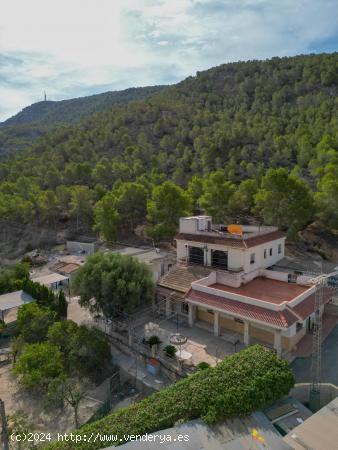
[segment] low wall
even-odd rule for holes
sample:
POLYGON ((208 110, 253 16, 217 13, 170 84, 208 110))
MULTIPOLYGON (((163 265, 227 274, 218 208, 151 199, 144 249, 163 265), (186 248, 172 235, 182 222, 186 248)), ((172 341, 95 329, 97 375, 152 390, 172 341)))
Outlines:
MULTIPOLYGON (((321 407, 326 405, 338 396, 338 386, 328 383, 320 383, 321 401, 321 407)), ((290 395, 294 397, 302 403, 304 404, 308 403, 311 387, 311 383, 299 383, 290 391, 290 395)))
POLYGON ((68 251, 74 253, 78 253, 85 252, 85 254, 90 255, 94 254, 98 249, 98 243, 96 242, 89 242, 67 241, 67 242, 66 246, 68 251))

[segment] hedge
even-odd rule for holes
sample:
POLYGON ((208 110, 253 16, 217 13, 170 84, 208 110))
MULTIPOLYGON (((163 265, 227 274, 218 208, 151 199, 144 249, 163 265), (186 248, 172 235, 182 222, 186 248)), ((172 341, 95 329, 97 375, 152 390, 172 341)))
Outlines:
POLYGON ((75 433, 88 437, 91 433, 103 435, 117 435, 122 441, 118 443, 108 442, 72 442, 55 442, 44 448, 66 450, 78 449, 93 450, 124 443, 124 435, 141 435, 171 427, 178 421, 182 422, 201 417, 207 424, 215 423, 223 418, 246 416, 255 410, 267 406, 288 393, 294 384, 293 374, 287 362, 278 357, 270 350, 259 345, 254 345, 226 358, 215 367, 199 371, 159 392, 155 393, 138 403, 110 414, 104 418, 81 428, 75 433))

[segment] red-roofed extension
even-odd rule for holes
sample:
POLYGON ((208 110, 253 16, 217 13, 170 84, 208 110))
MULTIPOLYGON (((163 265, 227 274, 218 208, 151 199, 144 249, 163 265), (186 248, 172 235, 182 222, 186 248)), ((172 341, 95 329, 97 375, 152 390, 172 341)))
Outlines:
MULTIPOLYGON (((303 320, 304 320, 315 311, 315 294, 313 293, 308 297, 296 306, 293 307, 292 310, 297 316, 303 320)), ((323 288, 323 304, 324 304, 328 303, 334 294, 333 290, 328 288, 323 288)))
POLYGON ((215 295, 213 295, 192 289, 190 289, 185 296, 187 302, 196 303, 202 305, 213 307, 230 314, 234 316, 240 316, 263 323, 271 325, 278 328, 287 328, 299 320, 289 307, 287 307, 281 311, 276 311, 258 306, 252 305, 235 300, 229 299, 215 295))
POLYGON ((311 288, 310 286, 305 286, 293 283, 289 283, 264 277, 258 277, 239 287, 233 287, 219 283, 212 284, 208 287, 231 293, 275 304, 280 304, 291 301, 311 288))

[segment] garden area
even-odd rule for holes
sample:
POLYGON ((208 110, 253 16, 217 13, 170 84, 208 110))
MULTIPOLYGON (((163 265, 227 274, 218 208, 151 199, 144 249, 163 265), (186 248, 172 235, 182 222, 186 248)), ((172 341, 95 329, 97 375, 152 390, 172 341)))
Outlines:
MULTIPOLYGON (((80 435, 88 435, 92 433, 103 435, 117 435, 119 443, 123 443, 126 435, 141 435, 171 427, 178 421, 187 421, 197 418, 201 418, 208 424, 216 423, 224 418, 245 416, 258 409, 268 406, 283 396, 288 394, 294 383, 294 378, 291 370, 287 362, 278 357, 271 351, 259 345, 255 345, 226 358, 215 367, 202 367, 193 374, 181 380, 133 405, 110 414, 104 418, 81 428, 76 433, 80 435)), ((44 448, 51 450, 71 450, 75 448, 81 450, 96 450, 102 447, 102 443, 98 442, 56 442, 44 448)))
POLYGON ((15 322, 9 324, 1 323, 1 345, 9 348, 10 361, 5 360, 0 363, 0 397, 5 403, 9 429, 17 431, 28 427, 29 431, 62 432, 79 426, 88 420, 100 405, 100 400, 106 400, 107 392, 100 392, 100 385, 112 372, 110 347, 103 333, 97 330, 67 319, 68 303, 62 291, 56 292, 30 280, 28 266, 24 264, 18 264, 0 272, 0 294, 21 290, 30 295, 35 301, 22 305, 17 309, 15 322))

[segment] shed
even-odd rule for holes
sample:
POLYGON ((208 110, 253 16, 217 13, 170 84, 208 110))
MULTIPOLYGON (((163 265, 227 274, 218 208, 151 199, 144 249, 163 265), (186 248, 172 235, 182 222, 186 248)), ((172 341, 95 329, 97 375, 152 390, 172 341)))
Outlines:
POLYGON ((17 291, 0 295, 0 316, 1 320, 7 323, 12 322, 16 320, 16 311, 14 314, 10 313, 14 311, 11 310, 16 310, 21 306, 25 304, 33 302, 35 300, 31 296, 22 290, 17 291))
POLYGON ((66 276, 58 273, 52 273, 36 277, 31 280, 34 282, 36 282, 47 287, 51 289, 56 289, 60 286, 62 285, 68 287, 69 287, 69 277, 66 276))

